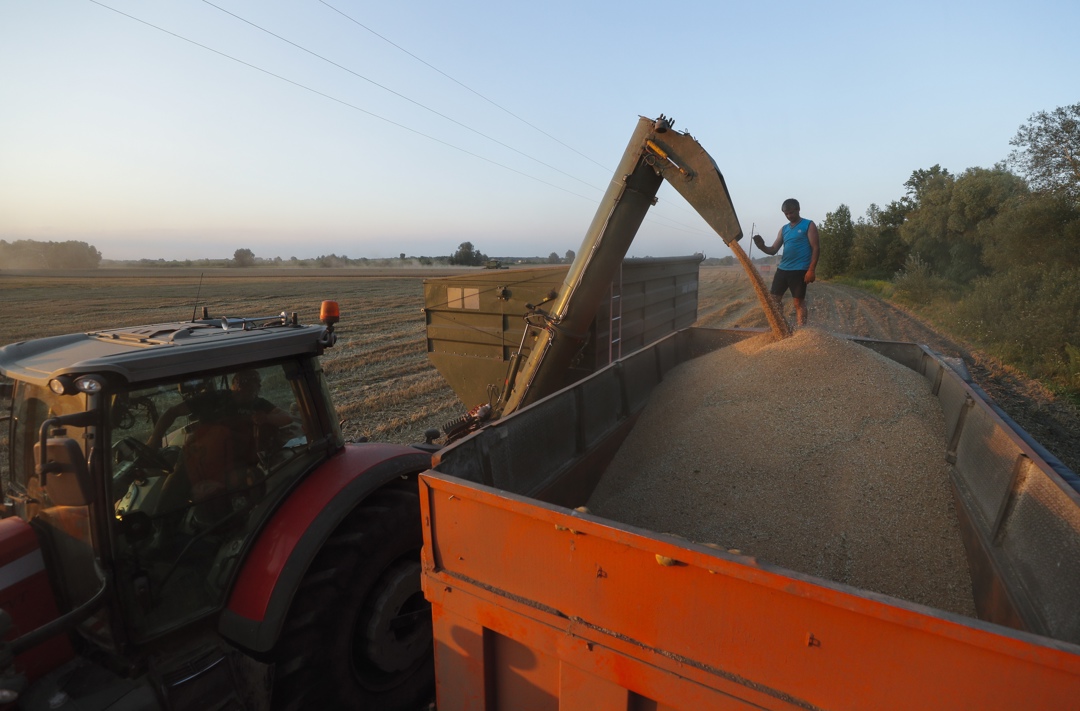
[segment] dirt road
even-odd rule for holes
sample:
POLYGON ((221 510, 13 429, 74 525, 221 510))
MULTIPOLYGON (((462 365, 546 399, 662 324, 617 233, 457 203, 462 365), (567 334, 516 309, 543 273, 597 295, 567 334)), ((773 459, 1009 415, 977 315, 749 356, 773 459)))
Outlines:
MULTIPOLYGON (((1056 397, 1044 387, 994 359, 936 330, 915 316, 866 292, 847 286, 818 282, 810 287, 807 298, 810 322, 832 332, 888 340, 908 341, 924 344, 945 356, 963 359, 975 382, 1013 419, 1073 471, 1080 471, 1080 412, 1068 402, 1056 397)), ((766 327, 767 323, 746 278, 739 268, 704 267, 701 271, 698 324, 717 327, 766 327)), ((789 321, 794 322, 790 304, 786 304, 789 321)))
MULTIPOLYGON (((809 320, 814 325, 836 333, 889 340, 910 341, 924 344, 951 357, 961 357, 966 353, 961 346, 940 334, 913 316, 866 292, 850 287, 820 282, 810 287, 808 298, 809 320)), ((705 267, 701 269, 701 295, 699 299, 699 324, 716 327, 767 327, 767 322, 741 270, 705 267)), ((794 320, 789 298, 785 303, 788 319, 794 320)))

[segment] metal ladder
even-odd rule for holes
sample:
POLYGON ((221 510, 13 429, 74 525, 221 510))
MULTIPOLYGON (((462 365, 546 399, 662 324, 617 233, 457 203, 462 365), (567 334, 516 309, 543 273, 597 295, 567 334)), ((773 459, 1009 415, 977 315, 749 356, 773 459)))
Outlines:
POLYGON ((623 269, 621 261, 618 272, 611 284, 611 294, 609 306, 609 343, 608 364, 622 356, 622 334, 621 330, 622 320, 622 285, 623 269))

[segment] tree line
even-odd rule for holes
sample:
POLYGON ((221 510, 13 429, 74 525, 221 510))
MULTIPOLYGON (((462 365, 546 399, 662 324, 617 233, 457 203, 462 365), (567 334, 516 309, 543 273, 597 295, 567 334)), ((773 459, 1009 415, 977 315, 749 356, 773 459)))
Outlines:
POLYGON ((0 269, 90 269, 99 267, 102 257, 97 249, 85 242, 77 241, 53 242, 43 242, 32 240, 18 240, 11 242, 0 240, 0 269))
POLYGON ((1080 400, 1080 103, 1034 114, 1009 143, 1014 148, 1006 159, 990 168, 970 168, 956 175, 938 165, 914 171, 904 186, 906 194, 882 207, 871 205, 865 216, 854 220, 845 204, 828 213, 819 227, 821 251, 817 272, 821 278, 877 282, 884 293, 975 345, 1080 400))
MULTIPOLYGON (((137 260, 125 260, 123 264, 147 268, 197 267, 218 268, 283 267, 320 268, 430 266, 483 266, 491 260, 470 242, 464 242, 451 255, 431 256, 408 256, 403 252, 396 258, 353 258, 332 253, 311 258, 258 257, 249 247, 235 250, 232 258, 216 259, 210 258, 175 260, 141 258, 137 260)), ((95 247, 84 242, 43 242, 32 240, 18 240, 11 243, 0 239, 0 269, 33 270, 77 269, 95 269, 102 265, 103 257, 95 247)), ((546 257, 524 257, 513 260, 525 263, 571 263, 574 258, 574 250, 567 250, 562 258, 554 251, 546 257)))
MULTIPOLYGON (((471 243, 467 241, 460 244, 458 248, 448 259, 449 265, 474 266, 482 266, 499 260, 492 259, 483 253, 471 243)), ((538 257, 532 258, 523 258, 516 261, 532 263, 546 263, 550 264, 571 263, 576 256, 574 250, 567 250, 561 258, 557 252, 551 252, 546 259, 538 257)))
MULTIPOLYGON (((309 259, 300 259, 293 257, 286 260, 280 257, 266 258, 257 257, 251 249, 245 248, 237 249, 232 259, 224 261, 223 266, 238 268, 261 266, 280 266, 324 268, 417 266, 485 266, 500 260, 489 258, 471 243, 467 241, 460 244, 456 251, 447 256, 407 256, 403 252, 396 258, 350 258, 344 255, 329 254, 309 259)), ((567 250, 563 258, 553 251, 546 259, 539 257, 514 258, 514 261, 522 263, 548 263, 555 264, 572 262, 574 258, 574 250, 567 250)), ((176 265, 162 260, 157 260, 160 265, 176 265)), ((151 260, 141 260, 141 264, 151 260)))

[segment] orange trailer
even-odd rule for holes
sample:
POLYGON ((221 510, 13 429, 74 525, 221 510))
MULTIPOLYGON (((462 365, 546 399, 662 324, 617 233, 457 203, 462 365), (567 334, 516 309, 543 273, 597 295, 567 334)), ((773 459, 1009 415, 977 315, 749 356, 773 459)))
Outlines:
POLYGON ((670 537, 653 534, 430 472, 421 477, 421 499, 425 531, 424 590, 432 604, 440 711, 650 709, 1064 709, 1080 700, 1080 647, 820 580, 670 537))
POLYGON ((665 373, 686 359, 744 338, 750 333, 690 327, 464 438, 436 455, 433 469, 420 476, 423 531, 423 589, 433 611, 439 711, 514 709, 722 709, 734 708, 875 709, 1059 709, 1080 704, 1080 618, 1074 608, 1080 562, 1080 498, 1070 482, 1074 477, 998 411, 960 373, 923 346, 852 339, 922 373, 930 381, 945 414, 953 494, 972 573, 978 620, 806 575, 668 535, 632 527, 578 511, 665 373))

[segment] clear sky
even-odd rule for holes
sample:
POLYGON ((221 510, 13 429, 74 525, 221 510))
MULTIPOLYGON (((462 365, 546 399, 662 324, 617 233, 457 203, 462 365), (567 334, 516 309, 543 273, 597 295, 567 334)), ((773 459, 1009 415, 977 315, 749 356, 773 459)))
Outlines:
MULTIPOLYGON (((81 240, 95 245, 106 259, 230 257, 241 246, 262 257, 441 255, 467 240, 489 256, 530 256, 577 249, 639 117, 666 114, 700 141, 723 171, 743 227, 773 237, 782 223, 781 201, 795 196, 813 220, 846 203, 855 217, 901 197, 912 171, 938 164, 955 173, 1005 160, 1016 131, 1033 113, 1080 102, 1080 4, 1074 0, 1011 2, 784 2, 547 0, 543 2, 396 0, 0 0, 0 239, 81 240)), ((631 255, 728 254, 722 243, 672 188, 665 186, 633 245, 631 255)))

